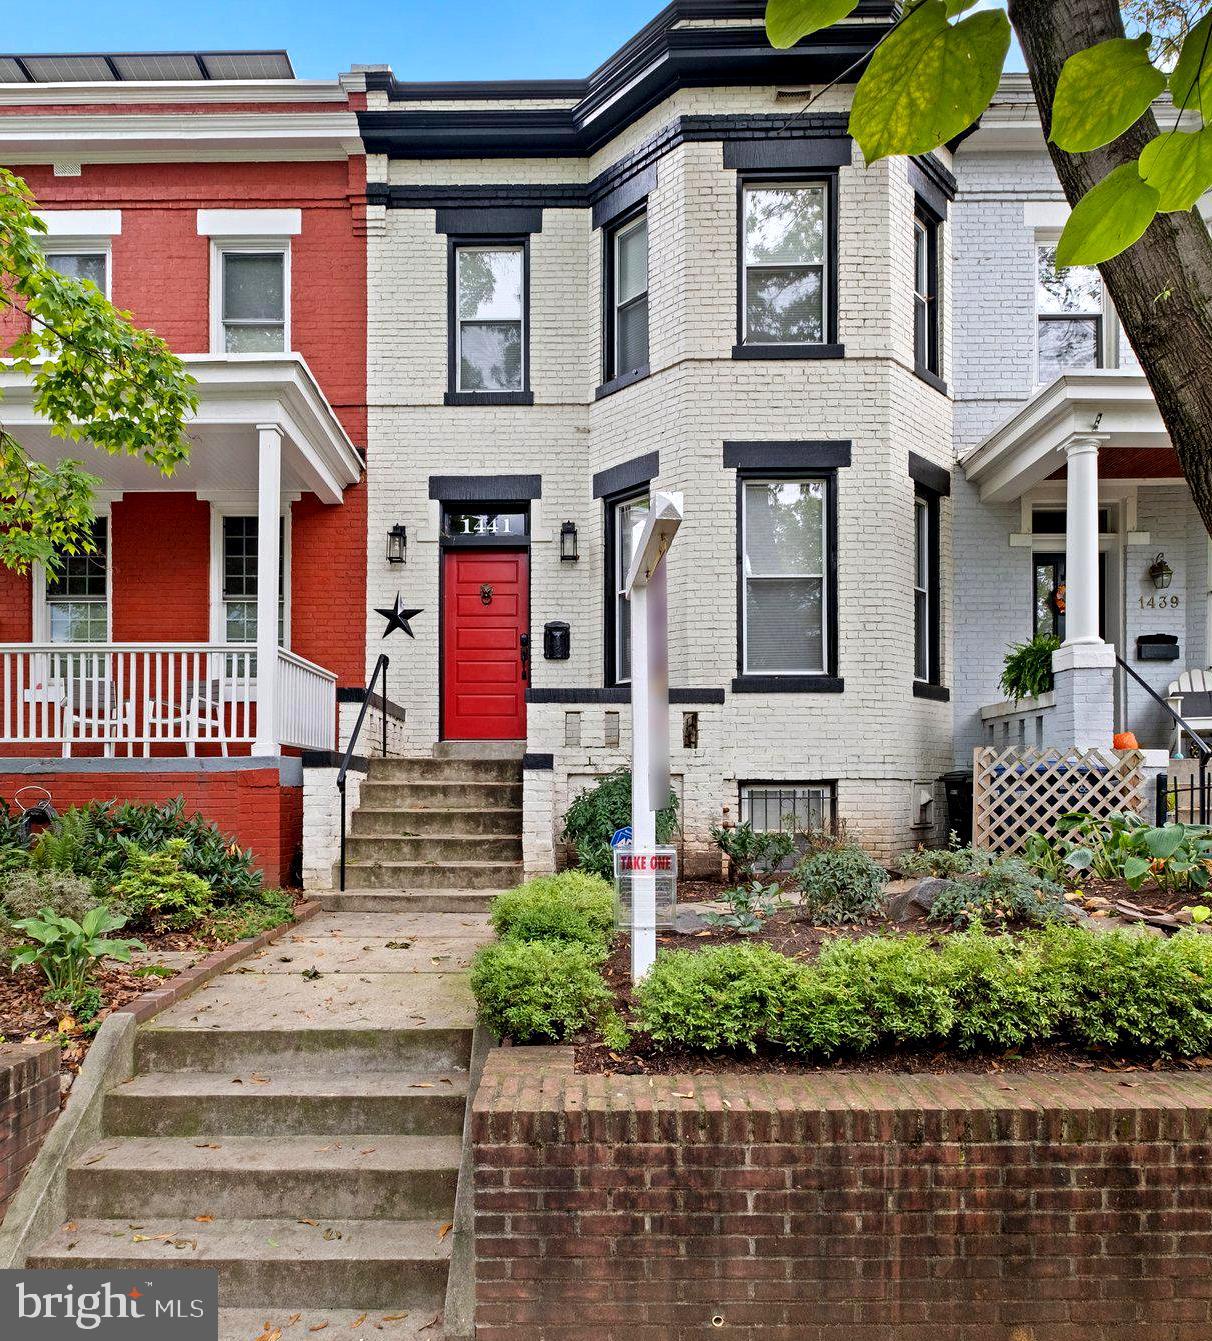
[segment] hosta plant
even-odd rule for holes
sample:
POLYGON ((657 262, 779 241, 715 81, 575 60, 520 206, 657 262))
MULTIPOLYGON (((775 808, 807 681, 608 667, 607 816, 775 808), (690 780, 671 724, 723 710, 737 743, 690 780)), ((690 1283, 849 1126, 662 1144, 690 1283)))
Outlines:
POLYGON ((1209 889, 1210 880, 1209 864, 1212 860, 1212 831, 1202 826, 1168 823, 1160 827, 1151 826, 1137 816, 1125 812, 1103 820, 1084 813, 1066 816, 1061 823, 1062 841, 1066 846, 1065 862, 1073 873, 1087 872, 1104 880, 1124 879, 1130 888, 1136 891, 1149 879, 1162 888, 1177 892, 1209 889))
POLYGON ((129 963, 132 950, 145 948, 139 940, 109 938, 109 933, 119 930, 126 924, 126 918, 102 905, 88 910, 80 921, 45 909, 37 916, 20 920, 13 925, 30 943, 18 949, 10 959, 13 971, 30 965, 41 971, 47 982, 47 996, 60 1001, 85 1000, 91 976, 98 962, 105 957, 129 963))
POLYGON ((784 901, 780 887, 776 882, 765 886, 761 880, 755 879, 747 884, 726 890, 720 896, 720 901, 726 904, 728 911, 721 913, 704 913, 703 918, 708 925, 720 928, 733 929, 744 935, 753 934, 761 930, 763 923, 783 905, 784 901))

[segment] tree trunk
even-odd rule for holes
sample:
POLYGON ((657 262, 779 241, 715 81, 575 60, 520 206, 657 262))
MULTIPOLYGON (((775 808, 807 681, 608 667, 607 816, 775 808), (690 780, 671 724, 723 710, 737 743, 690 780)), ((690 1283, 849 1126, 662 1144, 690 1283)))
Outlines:
MULTIPOLYGON (((1212 239, 1198 212, 1159 214, 1144 236, 1126 252, 1100 266, 1106 288, 1144 372, 1206 528, 1212 535, 1212 239)), ((1061 70, 1068 56, 1103 40, 1124 36, 1119 0, 1009 0, 1008 12, 1023 49, 1046 136, 1050 133, 1052 103, 1061 70)), ((1136 160, 1144 147, 1159 131, 1151 111, 1120 138, 1099 150, 1077 155, 1065 153, 1049 142, 1049 151, 1068 201, 1073 205, 1113 169, 1136 160)))

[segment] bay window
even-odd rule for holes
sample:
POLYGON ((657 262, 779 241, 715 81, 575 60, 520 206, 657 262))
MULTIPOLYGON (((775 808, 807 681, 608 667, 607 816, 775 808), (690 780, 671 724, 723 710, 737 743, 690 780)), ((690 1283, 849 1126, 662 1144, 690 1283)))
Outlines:
POLYGON ((825 478, 743 478, 740 482, 741 504, 741 675, 821 675, 829 673, 829 622, 832 616, 828 586, 829 522, 828 495, 831 483, 825 478))
POLYGON ((913 226, 914 250, 914 356, 916 371, 936 375, 940 374, 939 237, 941 224, 920 202, 915 211, 913 226))
POLYGON ((941 602, 939 522, 940 508, 938 496, 918 487, 914 500, 914 565, 913 588, 914 616, 914 681, 919 685, 939 685, 941 680, 941 640, 940 636, 941 602))
POLYGON ((647 215, 642 213, 614 229, 608 239, 607 302, 606 380, 646 371, 649 363, 648 242, 647 215))

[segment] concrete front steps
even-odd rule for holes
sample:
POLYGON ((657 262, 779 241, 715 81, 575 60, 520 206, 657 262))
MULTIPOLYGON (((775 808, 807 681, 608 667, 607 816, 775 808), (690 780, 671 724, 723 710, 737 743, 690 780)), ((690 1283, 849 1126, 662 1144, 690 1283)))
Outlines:
POLYGON ((430 956, 461 937, 469 948, 486 935, 483 917, 470 924, 449 901, 439 913, 378 918, 321 916, 266 955, 176 1004, 135 1034, 135 1076, 106 1095, 99 1139, 67 1172, 67 1221, 28 1260, 28 1266, 61 1269, 206 1266, 219 1269, 222 1341, 253 1341, 270 1321, 284 1332, 297 1312, 327 1335, 358 1325, 388 1337, 437 1336, 446 1292, 471 1051, 471 997, 430 956), (320 964, 318 978, 307 980, 300 966, 320 964), (402 973, 379 973, 382 963, 399 961, 402 973))
MULTIPOLYGON (((513 886, 522 880, 522 798, 521 759, 515 747, 489 749, 486 745, 478 756, 469 754, 474 745, 466 744, 457 754, 434 757, 371 760, 358 805, 351 819, 347 848, 345 895, 324 895, 324 907, 368 910, 395 905, 401 895, 438 891, 496 891, 513 886), (369 890, 388 896, 390 904, 358 897, 369 890)), ((464 905, 482 910, 488 900, 464 905)))

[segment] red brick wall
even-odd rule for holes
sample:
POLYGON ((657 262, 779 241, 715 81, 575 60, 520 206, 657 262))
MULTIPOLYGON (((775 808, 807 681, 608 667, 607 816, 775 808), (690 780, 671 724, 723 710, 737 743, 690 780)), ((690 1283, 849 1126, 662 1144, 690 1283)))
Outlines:
POLYGON ((223 834, 234 836, 243 848, 252 848, 267 885, 288 884, 295 854, 302 841, 302 787, 283 787, 276 767, 219 771, 141 772, 124 771, 21 774, 0 773, 0 797, 11 803, 14 793, 23 786, 36 785, 48 788, 58 811, 94 800, 161 802, 183 796, 187 812, 200 812, 215 823, 223 834))
POLYGON ((921 1075, 574 1076, 570 1049, 502 1049, 490 1055, 473 1114, 478 1337, 483 1341, 677 1341, 706 1335, 779 1341, 1204 1341, 1212 1334, 1212 1079, 1198 1073, 921 1075))
POLYGON ((60 1109, 59 1047, 52 1043, 0 1044, 0 1220, 11 1201, 28 1166, 32 1163, 55 1120, 60 1109))
MULTIPOLYGON (((366 447, 366 336, 365 163, 359 158, 326 162, 84 164, 80 178, 55 177, 48 165, 14 165, 45 209, 121 209, 123 232, 112 240, 112 298, 140 324, 153 328, 180 353, 207 352, 210 345, 209 290, 210 239, 197 235, 198 208, 302 208, 302 232, 291 239, 291 345, 302 354, 355 445, 366 447)), ((299 652, 338 672, 343 684, 362 685, 365 677, 366 506, 363 487, 357 487, 340 507, 325 506, 309 495, 295 507, 292 570, 292 640, 299 652)), ((205 529, 198 526, 203 508, 186 495, 168 515, 153 515, 153 533, 144 536, 148 550, 177 541, 176 521, 184 523, 178 567, 190 566, 191 575, 165 606, 143 580, 125 593, 115 570, 115 636, 136 639, 206 637, 208 622, 203 614, 199 628, 198 591, 206 591, 205 529), (168 634, 126 627, 128 616, 169 628, 168 634)), ((28 583, 0 573, 0 639, 28 639, 28 583)), ((120 521, 124 508, 131 508, 128 541, 137 534, 133 518, 143 496, 130 494, 115 510, 115 558, 121 538, 120 521)), ((0 319, 0 346, 19 329, 11 312, 0 319)))
POLYGON ((111 515, 112 576, 111 594, 113 639, 117 641, 208 641, 209 633, 210 510, 208 504, 184 493, 129 493, 113 505, 111 515))

